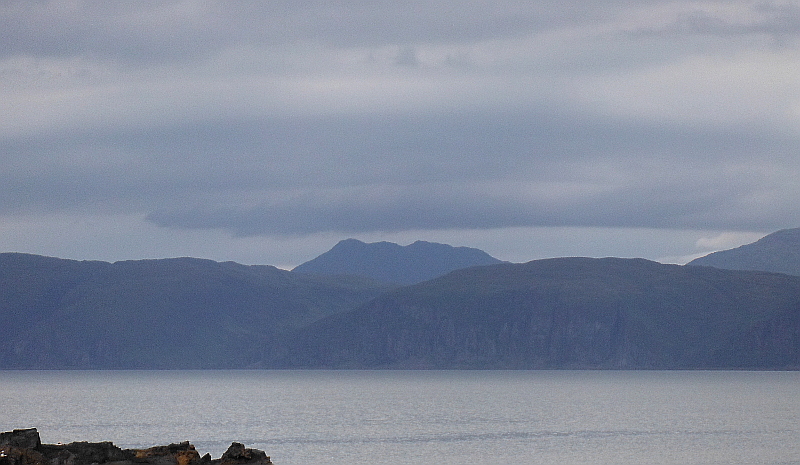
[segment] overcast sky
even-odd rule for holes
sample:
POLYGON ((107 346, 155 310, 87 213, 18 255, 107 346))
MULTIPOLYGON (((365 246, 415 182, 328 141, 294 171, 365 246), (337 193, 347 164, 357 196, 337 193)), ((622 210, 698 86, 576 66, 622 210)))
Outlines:
POLYGON ((800 7, 795 1, 765 1, 407 0, 153 1, 0 1, 0 249, 79 259, 115 260, 188 256, 291 267, 317 256, 345 237, 407 244, 418 239, 480 248, 499 258, 516 262, 566 255, 639 257, 679 263, 708 252, 751 242, 774 230, 800 226, 800 7))

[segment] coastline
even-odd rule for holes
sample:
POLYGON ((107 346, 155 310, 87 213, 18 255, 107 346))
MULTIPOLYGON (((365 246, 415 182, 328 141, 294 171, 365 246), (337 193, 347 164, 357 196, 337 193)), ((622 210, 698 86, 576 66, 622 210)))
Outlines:
POLYGON ((188 465, 272 465, 270 458, 264 451, 248 448, 234 441, 220 458, 214 460, 208 453, 201 456, 194 446, 188 441, 143 449, 121 449, 110 441, 96 442, 74 442, 67 444, 42 444, 37 428, 26 428, 0 433, 0 465, 188 465))

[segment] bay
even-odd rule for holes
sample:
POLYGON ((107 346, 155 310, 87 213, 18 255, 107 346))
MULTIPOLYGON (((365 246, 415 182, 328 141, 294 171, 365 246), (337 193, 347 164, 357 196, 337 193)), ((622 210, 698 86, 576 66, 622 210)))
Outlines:
POLYGON ((141 448, 188 440, 201 452, 218 458, 233 440, 266 451, 276 465, 487 464, 800 464, 800 372, 655 371, 0 371, 0 431, 29 427, 38 427, 43 442, 111 441, 123 448, 141 448))

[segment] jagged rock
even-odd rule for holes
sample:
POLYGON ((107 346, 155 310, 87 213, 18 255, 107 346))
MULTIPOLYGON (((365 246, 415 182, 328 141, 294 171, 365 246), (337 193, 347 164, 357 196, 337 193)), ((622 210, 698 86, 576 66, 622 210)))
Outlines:
POLYGON ((67 444, 41 444, 38 450, 44 454, 49 460, 51 465, 70 465, 91 464, 103 464, 111 462, 129 461, 134 454, 125 451, 116 446, 111 442, 100 442, 96 443, 86 442, 74 442, 67 444))
POLYGON ((27 429, 16 429, 10 432, 4 432, 0 433, 0 447, 7 446, 31 449, 35 449, 41 445, 39 434, 36 428, 31 428, 27 429))
POLYGON ((241 443, 233 442, 220 459, 212 459, 208 453, 201 457, 193 445, 186 441, 181 443, 164 446, 157 446, 145 449, 122 449, 110 442, 91 443, 87 442, 75 442, 67 444, 42 444, 38 432, 35 428, 0 433, 0 465, 189 465, 273 465, 269 457, 262 450, 245 448, 241 443))
POLYGON ((271 463, 270 458, 262 450, 246 448, 242 443, 233 442, 222 456, 220 460, 220 465, 258 464, 267 464, 271 463))
POLYGON ((157 446, 146 449, 136 450, 134 462, 147 463, 154 465, 194 465, 200 462, 201 458, 195 447, 187 441, 177 444, 171 444, 167 446, 157 446))
POLYGON ((9 444, 7 445, 0 446, 0 465, 46 465, 45 459, 43 454, 34 449, 22 447, 17 447, 9 444))

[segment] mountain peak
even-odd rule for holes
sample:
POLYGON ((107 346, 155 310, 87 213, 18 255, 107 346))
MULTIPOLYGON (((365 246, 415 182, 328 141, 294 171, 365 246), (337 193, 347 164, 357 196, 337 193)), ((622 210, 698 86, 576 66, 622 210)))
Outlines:
POLYGON ((788 243, 792 245, 800 244, 800 228, 792 228, 790 229, 783 229, 770 234, 756 241, 756 243, 788 243))
POLYGON ((775 272, 800 276, 800 228, 779 230, 766 236, 755 242, 732 249, 715 252, 691 261, 686 265, 712 266, 717 268, 737 270, 749 270, 775 272))
POLYGON ((293 271, 302 273, 327 275, 346 274, 362 276, 382 281, 400 284, 411 284, 435 278, 456 269, 501 263, 501 261, 478 249, 466 247, 454 247, 450 245, 418 240, 406 247, 390 242, 365 243, 353 238, 340 241, 330 250, 315 258, 296 267, 293 271))

